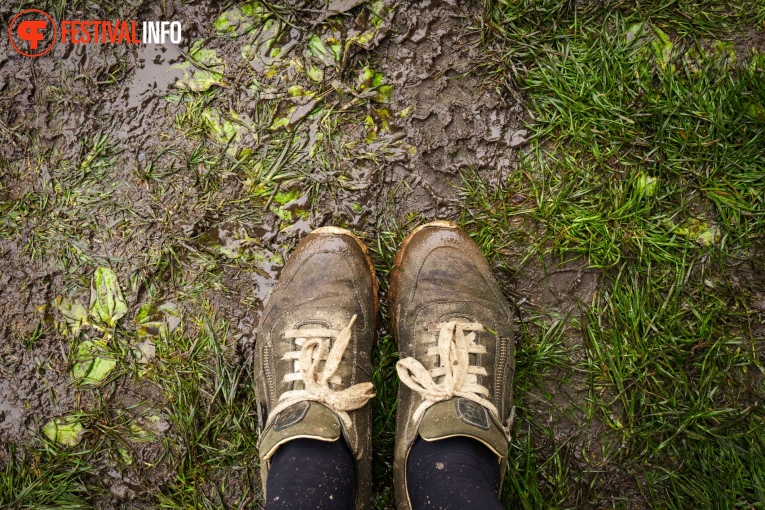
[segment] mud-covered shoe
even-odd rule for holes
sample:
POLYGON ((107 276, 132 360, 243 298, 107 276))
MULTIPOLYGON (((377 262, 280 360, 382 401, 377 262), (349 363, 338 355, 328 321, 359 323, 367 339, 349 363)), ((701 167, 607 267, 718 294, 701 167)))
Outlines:
POLYGON ((497 455, 503 479, 507 463, 507 453, 513 417, 514 344, 512 334, 512 312, 480 250, 464 231, 451 222, 436 221, 417 228, 406 237, 396 256, 391 277, 390 306, 394 333, 400 355, 397 370, 402 383, 399 387, 394 465, 394 485, 397 509, 411 509, 407 485, 407 461, 410 450, 418 436, 429 442, 457 436, 471 437, 483 443, 497 455))
POLYGON ((372 263, 362 242, 348 230, 332 227, 323 227, 311 232, 292 253, 267 301, 257 333, 255 360, 255 378, 260 429, 259 448, 264 492, 272 457, 281 444, 297 438, 310 438, 323 441, 334 441, 344 437, 356 460, 358 486, 356 492, 357 508, 369 508, 371 493, 371 412, 368 402, 374 395, 371 381, 371 357, 378 311, 377 284, 372 263))

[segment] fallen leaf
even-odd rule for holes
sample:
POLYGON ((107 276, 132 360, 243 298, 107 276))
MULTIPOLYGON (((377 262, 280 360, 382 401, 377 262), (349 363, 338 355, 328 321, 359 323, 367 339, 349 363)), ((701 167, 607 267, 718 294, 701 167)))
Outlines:
POLYGON ((661 68, 664 70, 670 61, 672 52, 673 45, 668 35, 657 27, 652 25, 651 27, 653 32, 656 37, 655 39, 651 41, 651 47, 658 62, 661 68))
POLYGON ((114 327, 117 320, 124 316, 127 311, 127 306, 125 302, 115 273, 111 269, 104 267, 98 267, 94 273, 91 284, 90 313, 94 318, 109 327, 114 327))
POLYGON ((155 344, 151 340, 147 339, 138 345, 138 349, 140 350, 142 357, 138 362, 146 364, 150 362, 155 358, 156 354, 155 344))
POLYGON ((78 301, 59 295, 56 299, 56 307, 65 320, 66 328, 71 335, 75 337, 78 335, 83 325, 89 324, 87 318, 88 312, 84 305, 78 301))
POLYGON ((75 358, 76 360, 72 368, 72 377, 78 385, 95 385, 100 383, 113 371, 117 364, 116 360, 103 354, 105 345, 98 341, 85 340, 78 346, 75 358))
POLYGON ((641 172, 638 174, 635 185, 638 192, 642 194, 647 197, 654 196, 657 190, 658 186, 658 179, 654 177, 649 176, 641 172))
POLYGON ((319 61, 326 66, 333 65, 339 55, 327 48, 321 38, 317 34, 312 34, 309 38, 307 47, 309 52, 319 61))
POLYGON ((175 303, 168 301, 163 301, 159 302, 148 302, 140 308, 134 322, 138 325, 137 332, 139 338, 164 336, 175 330, 180 323, 181 317, 181 311, 175 303))
POLYGON ((56 418, 45 424, 42 430, 43 434, 50 440, 65 446, 75 446, 80 443, 85 431, 84 427, 79 421, 78 416, 74 415, 56 418))
POLYGON ((130 454, 127 449, 123 447, 124 448, 118 448, 117 450, 122 460, 125 465, 131 465, 133 462, 132 456, 130 454))
POLYGON ((327 12, 331 14, 339 14, 347 11, 362 3, 364 0, 331 0, 327 8, 327 12))
POLYGON ((688 237, 703 246, 708 246, 720 240, 721 234, 719 228, 715 225, 709 225, 705 222, 697 219, 691 219, 682 226, 676 229, 675 232, 680 235, 688 237))
POLYGON ((203 48, 201 40, 194 42, 189 50, 189 57, 193 62, 187 61, 176 64, 171 67, 174 69, 179 69, 183 71, 183 76, 176 81, 174 85, 178 89, 196 92, 202 92, 207 90, 216 85, 222 85, 224 63, 217 55, 215 50, 203 48))

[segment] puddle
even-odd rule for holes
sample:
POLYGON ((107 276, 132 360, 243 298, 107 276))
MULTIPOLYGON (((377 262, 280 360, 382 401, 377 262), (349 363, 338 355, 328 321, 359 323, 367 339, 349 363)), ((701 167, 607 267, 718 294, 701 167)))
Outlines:
POLYGON ((12 392, 10 387, 9 382, 0 380, 0 430, 14 434, 18 433, 18 429, 22 421, 24 411, 22 405, 12 392))
POLYGON ((125 84, 124 90, 120 95, 127 101, 126 108, 146 107, 146 101, 162 97, 168 93, 169 89, 183 74, 182 70, 172 66, 182 61, 183 57, 178 47, 171 43, 165 45, 139 45, 136 53, 135 68, 135 73, 132 79, 125 84))

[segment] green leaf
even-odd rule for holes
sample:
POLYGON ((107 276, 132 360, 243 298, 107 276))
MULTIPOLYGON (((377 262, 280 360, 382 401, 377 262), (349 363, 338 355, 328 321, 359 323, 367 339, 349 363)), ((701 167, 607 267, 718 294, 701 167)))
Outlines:
POLYGON ((639 41, 645 34, 645 23, 639 22, 630 26, 630 28, 626 31, 625 36, 627 42, 630 43, 635 41, 639 41))
POLYGON ((765 106, 755 101, 750 101, 752 102, 747 103, 745 107, 746 114, 753 119, 765 122, 765 106))
POLYGON ((72 376, 77 385, 95 385, 101 383, 116 367, 117 361, 102 354, 105 346, 105 342, 99 341, 84 340, 78 347, 76 355, 76 360, 72 368, 72 376))
POLYGON ((368 30, 350 38, 348 40, 346 43, 346 48, 350 48, 351 44, 355 44, 363 48, 368 49, 367 47, 373 39, 377 33, 377 30, 368 30))
POLYGON ((238 35, 236 30, 242 19, 242 11, 237 6, 220 14, 213 24, 213 27, 219 35, 229 35, 236 36, 238 35))
POLYGON ((274 130, 281 128, 286 127, 290 124, 290 118, 292 114, 296 109, 296 106, 291 106, 287 111, 285 115, 275 117, 269 129, 274 130))
POLYGON ((678 234, 688 237, 703 246, 708 246, 718 241, 721 236, 719 229, 716 225, 709 225, 705 222, 697 219, 691 219, 674 231, 678 234))
POLYGON ((127 449, 127 448, 122 447, 117 449, 122 461, 125 465, 130 465, 134 462, 133 461, 132 457, 127 449))
POLYGON ((377 93, 371 99, 376 102, 385 102, 389 99, 393 89, 391 85, 384 84, 384 76, 379 72, 373 70, 367 66, 368 67, 363 68, 358 78, 358 89, 363 92, 370 90, 376 90, 377 93))
POLYGON ((342 56, 342 44, 338 40, 334 38, 327 39, 327 43, 333 55, 335 63, 340 63, 342 56))
POLYGON ((242 134, 245 130, 243 126, 234 123, 227 119, 222 117, 218 111, 213 109, 205 109, 202 113, 202 118, 210 130, 211 137, 218 143, 222 145, 229 145, 232 141, 237 143, 241 140, 242 134))
POLYGON ((131 435, 132 435, 131 439, 142 441, 145 441, 151 439, 149 432, 139 425, 135 423, 131 423, 130 426, 131 435))
POLYGON ((56 299, 56 307, 64 318, 66 323, 66 328, 71 335, 75 337, 78 335, 83 325, 89 324, 87 317, 88 313, 83 304, 76 300, 73 300, 67 297, 58 296, 56 299))
POLYGON ((656 58, 661 68, 665 69, 671 58, 673 45, 668 35, 656 26, 651 26, 656 38, 651 41, 651 47, 656 58))
POLYGON ((658 186, 658 179, 654 177, 649 176, 641 172, 638 174, 635 185, 636 189, 640 193, 644 196, 649 197, 654 196, 657 190, 658 186))
POLYGON ((126 314, 127 310, 127 306, 124 300, 118 281, 116 274, 110 269, 105 267, 98 267, 94 273, 91 284, 90 313, 95 319, 111 328, 113 328, 118 320, 126 314))
POLYGON ((382 85, 378 87, 378 93, 373 99, 374 101, 379 102, 388 102, 392 93, 393 87, 390 85, 382 85))
POLYGON ((173 65, 171 69, 178 69, 183 70, 183 76, 176 81, 174 85, 177 89, 199 92, 205 91, 209 89, 213 86, 222 84, 224 64, 222 59, 218 58, 215 50, 203 48, 201 40, 194 42, 189 51, 189 57, 194 63, 187 61, 173 65))
POLYGON ((241 6, 243 15, 249 17, 257 17, 261 18, 268 17, 270 14, 269 10, 260 2, 256 0, 253 0, 241 6))
POLYGON ((311 82, 318 83, 322 82, 324 78, 324 72, 316 66, 312 64, 309 64, 306 69, 306 74, 308 78, 311 82))
POLYGON ((383 0, 376 0, 367 5, 367 7, 371 13, 370 20, 370 24, 376 28, 380 28, 382 25, 386 16, 387 16, 391 8, 386 6, 386 2, 383 0))
POLYGON ((189 49, 189 55, 195 63, 205 66, 223 66, 223 60, 216 55, 216 50, 202 47, 203 40, 196 40, 189 49))
POLYGON ((222 36, 237 37, 248 33, 257 28, 264 19, 268 18, 271 14, 259 1, 252 1, 243 5, 234 7, 220 14, 213 24, 215 31, 222 36))
POLYGON ((713 55, 724 58, 726 61, 726 68, 735 65, 737 58, 735 49, 735 45, 733 41, 727 41, 715 40, 712 44, 711 48, 713 55))
POLYGON ((302 193, 297 189, 292 189, 288 191, 281 191, 275 194, 273 201, 281 205, 284 205, 297 199, 301 197, 302 193))
POLYGON ((315 34, 310 35, 307 47, 310 53, 324 64, 326 65, 330 65, 334 59, 329 50, 328 50, 319 36, 315 34))
POLYGON ((74 415, 56 418, 45 424, 42 430, 43 434, 50 440, 65 446, 75 446, 80 443, 85 430, 83 426, 79 421, 79 416, 74 415))
POLYGON ((159 302, 150 302, 143 305, 140 309, 135 319, 136 324, 138 324, 137 333, 139 338, 148 338, 161 336, 165 336, 176 329, 180 322, 181 318, 181 311, 176 304, 169 301, 163 301, 159 302))
POLYGON ((176 81, 174 86, 179 89, 195 92, 201 92, 209 90, 212 86, 221 85, 223 74, 206 70, 193 68, 189 62, 183 62, 173 67, 184 70, 184 76, 176 81))

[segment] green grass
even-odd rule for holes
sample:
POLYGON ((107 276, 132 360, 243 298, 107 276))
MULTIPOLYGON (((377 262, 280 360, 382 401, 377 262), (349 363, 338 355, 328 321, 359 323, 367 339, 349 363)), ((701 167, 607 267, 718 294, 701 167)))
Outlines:
POLYGON ((250 383, 250 366, 230 364, 222 352, 221 339, 228 336, 228 331, 217 329, 207 318, 197 322, 194 334, 175 337, 172 342, 162 346, 158 356, 164 360, 153 375, 154 380, 170 396, 166 409, 179 435, 180 450, 169 449, 170 461, 176 468, 173 480, 159 491, 157 497, 160 508, 218 508, 231 504, 232 484, 235 498, 240 504, 255 497, 260 498, 260 494, 251 495, 250 487, 257 486, 258 466, 256 441, 258 436, 254 394, 250 383), (164 349, 181 351, 175 354, 164 349))
POLYGON ((762 310, 755 303, 763 288, 760 260, 765 229, 765 57, 747 43, 746 30, 764 30, 765 5, 760 2, 615 3, 606 11, 597 6, 554 1, 489 2, 482 22, 488 78, 497 88, 520 87, 526 94, 533 143, 519 155, 520 169, 498 188, 490 189, 474 175, 466 175, 462 188, 467 201, 462 220, 493 263, 515 278, 524 276, 524 268, 581 257, 600 272, 600 284, 591 301, 580 305, 583 315, 560 326, 582 340, 545 350, 542 345, 560 319, 554 312, 534 304, 522 305, 521 326, 531 321, 533 326, 521 330, 518 361, 519 409, 506 501, 512 507, 649 506, 663 508, 760 508, 765 506, 762 392, 762 310), (576 431, 565 434, 539 418, 540 394, 545 408, 558 418, 570 414, 576 431), (552 397, 563 376, 563 385, 587 396, 574 403, 560 403, 552 397), (576 438, 581 432, 590 436, 583 443, 576 438))
POLYGON ((85 509, 93 507, 87 502, 88 489, 85 484, 84 475, 90 472, 90 468, 83 460, 52 449, 47 451, 29 452, 18 452, 16 448, 9 446, 7 463, 0 477, 0 499, 7 508, 36 508, 85 509))

